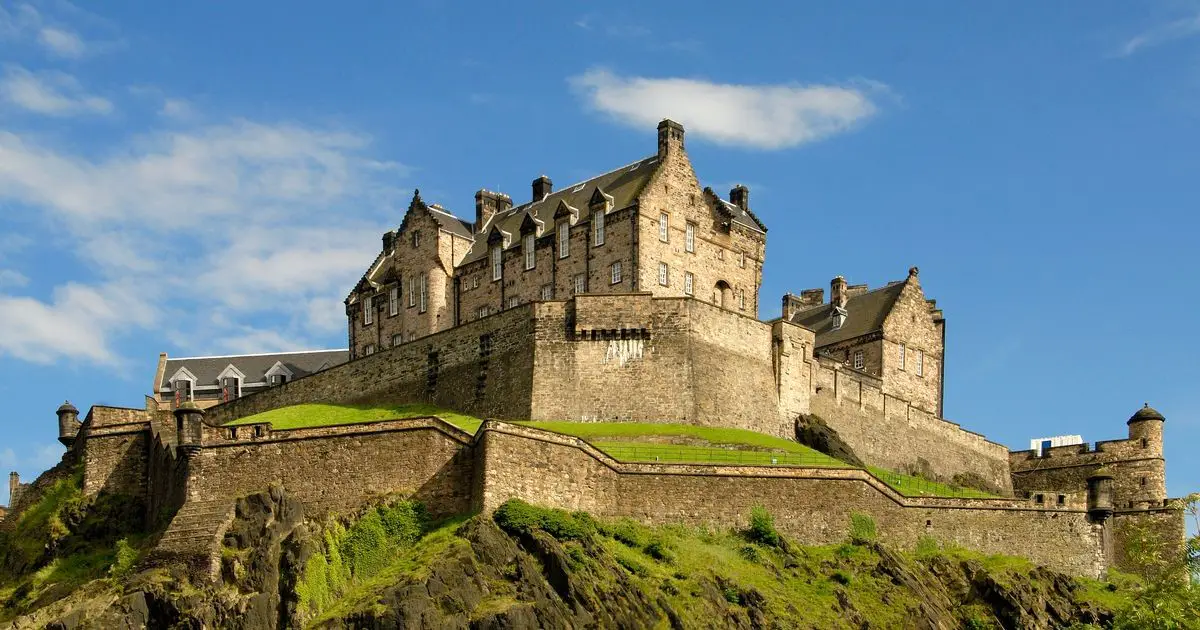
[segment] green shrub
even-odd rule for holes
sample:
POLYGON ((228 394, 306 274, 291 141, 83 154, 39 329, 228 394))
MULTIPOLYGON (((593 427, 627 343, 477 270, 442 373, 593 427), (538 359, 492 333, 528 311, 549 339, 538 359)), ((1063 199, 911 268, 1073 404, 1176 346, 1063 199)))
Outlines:
POLYGON ((723 594, 726 600, 730 603, 737 604, 741 604, 741 597, 739 592, 735 587, 730 586, 723 589, 723 594))
POLYGON ((852 575, 848 572, 840 569, 833 572, 830 579, 843 585, 849 585, 852 580, 852 575))
POLYGON ((750 521, 750 526, 746 533, 747 537, 752 541, 765 545, 775 547, 780 546, 782 540, 774 525, 773 517, 763 506, 756 506, 751 510, 750 521))
POLYGON ((644 552, 651 557, 659 561, 667 563, 672 563, 676 558, 665 542, 661 540, 654 540, 644 547, 644 552))
POLYGON ((113 563, 109 570, 110 575, 117 578, 125 576, 129 574, 138 560, 139 554, 137 550, 133 546, 129 544, 128 539, 122 537, 116 544, 113 563))
POLYGON ((877 537, 876 524, 873 518, 868 515, 859 513, 854 513, 851 517, 850 539, 856 544, 864 544, 874 542, 877 537))
POLYGON ((992 623, 976 613, 973 613, 964 619, 964 623, 963 626, 965 630, 991 630, 995 627, 992 623))
POLYGON ((610 527, 609 532, 612 538, 632 548, 641 548, 646 545, 645 536, 640 525, 629 519, 622 519, 610 527))
POLYGON ((623 567, 631 573, 640 577, 647 577, 649 574, 649 570, 644 566, 632 559, 617 555, 616 560, 619 565, 623 567))
POLYGON ((493 515, 493 519, 500 528, 512 534, 527 535, 539 529, 559 540, 580 540, 590 537, 595 530, 594 520, 588 519, 581 519, 563 510, 536 507, 517 499, 510 499, 500 506, 493 515))
POLYGON ((755 563, 761 562, 762 558, 758 547, 752 544, 747 544, 741 546, 738 550, 739 554, 744 560, 755 563))

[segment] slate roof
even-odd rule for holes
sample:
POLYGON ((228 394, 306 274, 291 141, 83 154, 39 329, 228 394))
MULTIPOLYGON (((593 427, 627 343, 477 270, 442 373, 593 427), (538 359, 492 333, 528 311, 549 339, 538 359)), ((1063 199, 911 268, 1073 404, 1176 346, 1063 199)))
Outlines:
POLYGON ((764 233, 766 232, 766 227, 750 210, 744 209, 737 205, 718 197, 719 201, 723 204, 726 209, 732 216, 733 221, 747 226, 764 233))
POLYGON ((168 358, 160 386, 161 391, 170 391, 170 380, 183 366, 197 378, 196 385, 217 385, 219 376, 231 363, 246 376, 245 383, 256 383, 265 381, 265 374, 279 361, 293 374, 292 378, 298 378, 349 361, 348 350, 340 349, 262 354, 180 358, 168 358))
MULTIPOLYGON (((493 227, 497 227, 511 238, 505 243, 510 247, 519 245, 520 227, 526 215, 531 214, 534 219, 548 226, 554 226, 554 214, 562 200, 580 213, 580 218, 586 217, 590 200, 597 187, 612 199, 611 211, 621 210, 633 204, 653 175, 659 162, 659 157, 655 155, 621 167, 579 183, 556 190, 540 201, 527 203, 496 215, 480 230, 480 234, 489 234, 493 227)), ((486 238, 479 238, 460 264, 466 264, 485 257, 488 249, 486 238)))
POLYGON ((434 204, 427 206, 432 216, 438 223, 440 227, 458 236, 472 240, 474 239, 473 227, 473 223, 460 218, 441 207, 434 204))
POLYGON ((847 317, 841 328, 834 330, 831 314, 833 306, 829 303, 797 313, 792 318, 792 322, 813 330, 816 334, 816 344, 818 348, 879 331, 904 287, 906 282, 898 281, 877 289, 849 298, 846 304, 847 317))

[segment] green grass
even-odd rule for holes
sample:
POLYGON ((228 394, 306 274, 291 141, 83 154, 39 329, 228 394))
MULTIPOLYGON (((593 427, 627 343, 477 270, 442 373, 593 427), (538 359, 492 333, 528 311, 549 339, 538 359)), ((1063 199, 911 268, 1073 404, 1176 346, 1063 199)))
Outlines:
POLYGON ((794 441, 748 430, 732 428, 717 428, 682 424, 648 423, 617 423, 603 422, 587 423, 564 421, 522 421, 515 424, 571 435, 590 441, 594 440, 647 437, 683 437, 700 439, 712 444, 726 444, 776 450, 784 452, 806 453, 815 451, 794 441))
POLYGON ((901 494, 912 497, 928 496, 970 498, 997 498, 997 495, 973 488, 961 487, 925 479, 920 477, 898 473, 876 467, 868 467, 869 471, 901 494))
POLYGON ((785 452, 740 449, 736 445, 716 446, 660 444, 630 441, 593 440, 593 445, 615 459, 627 462, 650 462, 730 465, 763 465, 844 468, 849 468, 847 464, 813 450, 785 452))
POLYGON ((368 423, 377 421, 432 416, 436 416, 473 435, 483 421, 477 418, 424 404, 376 405, 352 405, 302 404, 272 410, 238 419, 224 426, 236 426, 269 422, 274 430, 282 430, 368 423))

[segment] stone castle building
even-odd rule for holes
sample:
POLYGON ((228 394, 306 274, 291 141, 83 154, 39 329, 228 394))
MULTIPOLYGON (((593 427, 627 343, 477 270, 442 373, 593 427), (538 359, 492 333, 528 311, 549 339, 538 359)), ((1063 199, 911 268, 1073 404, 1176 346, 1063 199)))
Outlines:
POLYGON ((780 530, 807 545, 844 540, 851 514, 870 513, 884 539, 905 546, 927 535, 989 553, 1014 553, 1075 574, 1094 575, 1128 564, 1122 549, 1143 529, 1173 545, 1183 544, 1183 513, 1166 497, 1163 416, 1147 406, 1129 419, 1126 439, 1015 452, 942 417, 945 316, 922 290, 918 270, 875 290, 834 277, 827 303, 821 288, 783 297, 783 316, 766 322, 757 318, 767 229, 750 209, 748 189, 737 186, 726 200, 699 185, 676 122, 659 124, 656 154, 556 192, 546 176, 534 180, 531 201, 516 207, 505 194, 479 191, 474 221, 465 221, 415 195, 398 229, 383 234, 381 251, 346 299, 350 360, 340 363, 312 357, 217 357, 159 361, 154 391, 140 408, 92 407, 83 421, 69 403, 57 410, 59 437, 69 450, 62 463, 16 494, 8 522, 56 478, 82 467, 84 492, 128 494, 144 504, 148 523, 167 527, 152 561, 180 560, 212 572, 235 499, 281 482, 317 513, 353 509, 376 496, 399 493, 417 497, 438 515, 493 509, 509 497, 606 516, 657 522, 740 525, 754 504, 775 513, 780 530), (826 435, 864 464, 858 468, 655 464, 618 461, 581 440, 508 422, 530 420, 665 422, 740 428, 792 439, 817 418, 826 435), (265 423, 229 424, 263 411, 304 403, 352 404, 420 402, 488 418, 474 435, 434 417, 286 430, 265 423), (991 490, 994 499, 903 495, 883 482, 870 466, 991 490), (282 364, 289 378, 271 382, 282 364))

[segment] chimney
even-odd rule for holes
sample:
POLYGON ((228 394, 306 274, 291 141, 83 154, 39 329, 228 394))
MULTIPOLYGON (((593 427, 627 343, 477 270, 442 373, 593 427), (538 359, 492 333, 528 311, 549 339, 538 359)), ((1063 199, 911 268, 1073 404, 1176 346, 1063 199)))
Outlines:
POLYGON ((682 151, 684 147, 684 130, 683 125, 665 118, 658 126, 658 157, 663 158, 670 154, 676 153, 682 151))
POLYGON ((795 315, 822 305, 824 294, 824 289, 810 289, 802 291, 799 296, 794 295, 790 293, 784 295, 783 302, 783 318, 790 321, 795 315))
POLYGON ((9 479, 9 497, 8 506, 10 510, 16 505, 20 494, 20 482, 19 473, 15 472, 10 472, 9 479))
POLYGON ((382 235, 382 249, 385 254, 393 251, 395 242, 396 232, 389 230, 382 235))
POLYGON ((532 201, 536 203, 541 201, 551 194, 553 188, 551 179, 544 174, 532 181, 532 201))
POLYGON ((730 202, 737 206, 743 210, 749 210, 749 190, 745 185, 737 184, 730 192, 730 202))
POLYGON ((835 307, 844 308, 848 299, 847 288, 847 283, 844 277, 839 275, 831 280, 831 288, 830 301, 835 307))
POLYGON ((503 193, 493 192, 482 188, 475 194, 476 218, 474 226, 475 233, 480 233, 491 218, 496 214, 511 209, 512 205, 511 197, 503 193))

